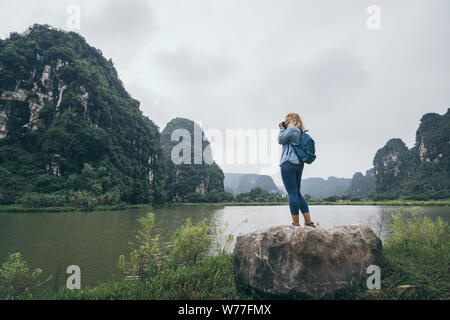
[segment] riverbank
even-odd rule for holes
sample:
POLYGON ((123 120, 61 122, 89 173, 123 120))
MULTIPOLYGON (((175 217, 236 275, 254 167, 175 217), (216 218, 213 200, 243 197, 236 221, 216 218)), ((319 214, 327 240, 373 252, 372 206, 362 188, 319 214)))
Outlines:
MULTIPOLYGON (((110 211, 139 209, 144 210, 151 210, 155 208, 149 204, 135 204, 131 205, 127 204, 118 204, 120 205, 108 206, 104 205, 91 208, 67 206, 59 207, 27 207, 19 205, 0 205, 0 212, 16 213, 35 212, 66 212, 89 211, 110 211)), ((372 201, 336 201, 336 202, 317 200, 310 200, 308 205, 364 205, 387 206, 450 206, 450 199, 444 199, 442 200, 428 200, 424 201, 420 200, 394 200, 372 201)), ((207 203, 176 203, 166 204, 161 207, 193 206, 210 206, 214 207, 235 206, 277 206, 288 205, 287 200, 282 202, 229 202, 207 203)))
POLYGON ((109 211, 132 210, 134 209, 139 210, 151 210, 155 208, 149 204, 136 204, 132 205, 124 204, 119 205, 111 206, 102 205, 91 208, 79 207, 73 207, 69 206, 65 207, 26 207, 18 205, 0 205, 0 212, 15 213, 22 213, 31 212, 29 213, 38 212, 66 212, 99 211, 109 211))
MULTIPOLYGON (((216 254, 210 255, 208 249, 212 241, 206 220, 193 225, 189 220, 174 235, 174 245, 165 251, 158 251, 155 246, 158 238, 153 235, 154 218, 150 214, 141 220, 143 227, 138 238, 140 246, 129 254, 118 259, 124 273, 141 280, 125 280, 107 282, 93 287, 84 287, 80 290, 70 290, 66 288, 55 289, 50 283, 36 283, 39 272, 30 268, 19 254, 12 254, 6 262, 0 261, 0 299, 34 299, 67 300, 79 299, 100 300, 193 299, 191 300, 208 299, 228 300, 233 299, 264 299, 269 298, 257 292, 242 292, 235 285, 232 269, 232 255, 227 253, 223 247, 217 249, 216 254), (144 265, 148 266, 143 273, 135 273, 144 265), (19 282, 17 287, 13 284, 19 282)), ((337 293, 335 298, 349 300, 365 299, 369 300, 426 299, 450 299, 448 264, 450 257, 450 244, 448 236, 448 225, 439 218, 433 221, 427 218, 409 217, 400 210, 393 215, 392 233, 383 246, 383 251, 389 263, 381 267, 381 290, 367 290, 365 280, 337 293)))
MULTIPOLYGON (((442 200, 391 200, 369 201, 338 201, 334 202, 321 200, 312 200, 308 201, 308 205, 367 205, 390 206, 450 206, 450 199, 444 199, 442 200)), ((209 203, 178 203, 170 204, 169 206, 237 206, 267 206, 288 205, 287 200, 282 202, 231 202, 209 203)))
POLYGON ((369 201, 340 201, 334 202, 318 200, 315 200, 308 202, 312 205, 367 205, 390 206, 450 206, 450 199, 444 199, 442 200, 391 200, 369 201))

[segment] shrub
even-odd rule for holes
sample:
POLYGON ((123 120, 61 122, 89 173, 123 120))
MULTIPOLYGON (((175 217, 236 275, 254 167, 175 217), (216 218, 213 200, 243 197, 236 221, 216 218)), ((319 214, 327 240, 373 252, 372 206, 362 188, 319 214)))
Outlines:
POLYGON ((4 191, 0 191, 0 204, 6 204, 6 205, 15 203, 16 197, 15 193, 13 192, 4 191))
POLYGON ((66 202, 66 196, 61 194, 52 194, 30 193, 26 193, 16 201, 17 203, 22 205, 26 207, 57 207, 64 206, 66 202))
MULTIPOLYGON (((137 236, 138 248, 132 251, 128 260, 122 255, 119 260, 119 267, 129 276, 127 280, 123 281, 105 283, 93 288, 88 287, 78 291, 72 291, 64 288, 51 297, 57 299, 166 299, 239 299, 250 298, 237 291, 232 272, 232 255, 226 253, 227 244, 231 244, 233 237, 226 236, 225 246, 220 249, 219 254, 211 256, 207 255, 211 241, 210 233, 211 228, 206 219, 195 224, 189 219, 173 236, 173 246, 163 251, 158 251, 158 236, 154 234, 154 215, 150 213, 140 219, 142 227, 137 236)), ((224 236, 224 230, 219 234, 224 236)))
POLYGON ((386 242, 384 250, 389 261, 397 265, 406 271, 414 275, 417 280, 418 284, 425 286, 426 298, 440 298, 448 296, 448 283, 450 283, 449 271, 450 251, 450 242, 448 236, 448 224, 439 217, 434 221, 427 217, 423 217, 417 213, 413 213, 411 217, 406 217, 401 209, 397 212, 392 214, 392 233, 386 242))
POLYGON ((215 253, 219 255, 224 255, 228 254, 231 250, 235 239, 233 235, 237 229, 239 229, 243 224, 248 223, 248 219, 246 219, 242 221, 242 222, 229 232, 227 232, 228 227, 228 223, 225 223, 224 227, 220 229, 214 229, 214 239, 213 243, 215 246, 215 253))
POLYGON ((101 196, 100 197, 100 204, 105 205, 115 205, 120 203, 120 193, 116 192, 107 192, 101 196))
POLYGON ((150 213, 141 218, 139 221, 142 226, 142 230, 139 231, 136 238, 138 248, 129 253, 129 261, 126 261, 125 256, 121 255, 119 258, 119 269, 127 275, 139 279, 143 279, 158 272, 158 266, 156 258, 158 251, 158 247, 159 237, 154 234, 154 214, 150 213))
POLYGON ((23 259, 21 253, 14 253, 9 255, 5 263, 2 264, 0 268, 0 299, 11 300, 19 298, 31 298, 33 289, 40 287, 45 282, 50 280, 42 281, 38 278, 43 271, 40 269, 30 270, 29 266, 23 259))
POLYGON ((85 191, 71 191, 68 196, 67 203, 73 206, 80 207, 87 209, 92 209, 99 205, 120 205, 120 193, 111 191, 105 193, 101 195, 96 196, 89 192, 85 191))
POLYGON ((185 196, 184 199, 185 202, 194 203, 198 203, 205 202, 205 198, 206 199, 204 195, 198 192, 192 192, 194 193, 190 193, 185 196))
POLYGON ((221 192, 220 195, 220 200, 226 202, 234 202, 236 200, 234 195, 232 193, 228 192, 221 192))
POLYGON ((172 261, 177 265, 185 266, 191 264, 195 264, 199 258, 204 256, 206 254, 211 243, 210 233, 211 231, 211 227, 205 219, 194 225, 189 217, 185 224, 179 229, 175 233, 172 238, 174 243, 173 250, 171 254, 172 261))
POLYGON ((169 249, 160 252, 158 248, 159 238, 154 232, 154 214, 150 213, 140 219, 142 228, 136 237, 137 241, 137 249, 133 250, 129 255, 128 261, 123 254, 119 259, 119 267, 124 274, 134 279, 147 280, 157 275, 173 271, 177 269, 192 265, 196 263, 207 254, 211 243, 211 226, 207 223, 206 219, 196 224, 192 224, 192 222, 189 218, 184 225, 178 229, 172 237, 173 242, 173 246, 169 249))
POLYGON ((339 197, 337 196, 332 196, 325 198, 324 201, 333 202, 335 202, 339 200, 339 197))
POLYGON ((416 212, 409 218, 405 217, 402 209, 392 214, 392 233, 386 243, 389 248, 396 249, 413 254, 421 253, 422 254, 433 255, 438 252, 449 255, 448 251, 450 248, 446 231, 448 224, 444 222, 441 217, 438 217, 436 221, 432 221, 429 217, 422 217, 416 212))

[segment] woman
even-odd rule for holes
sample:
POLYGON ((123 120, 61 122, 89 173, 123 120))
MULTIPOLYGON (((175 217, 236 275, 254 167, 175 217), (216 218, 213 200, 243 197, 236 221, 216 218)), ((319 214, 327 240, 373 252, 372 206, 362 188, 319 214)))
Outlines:
POLYGON ((302 212, 306 226, 315 227, 314 223, 311 220, 307 202, 300 192, 301 180, 302 172, 305 164, 299 160, 294 151, 292 144, 297 145, 300 143, 301 132, 305 130, 304 125, 300 117, 297 113, 290 113, 285 118, 285 128, 280 123, 280 131, 278 139, 279 143, 283 145, 280 163, 282 180, 288 194, 289 206, 293 221, 292 225, 299 226, 299 210, 302 212))

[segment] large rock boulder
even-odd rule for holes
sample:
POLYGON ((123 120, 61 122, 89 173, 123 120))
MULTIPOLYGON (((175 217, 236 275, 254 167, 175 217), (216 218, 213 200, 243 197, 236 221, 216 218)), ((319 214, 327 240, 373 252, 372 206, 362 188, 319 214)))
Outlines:
POLYGON ((265 231, 242 235, 238 236, 233 254, 233 270, 235 281, 240 288, 247 289, 251 288, 264 294, 286 298, 332 298, 337 290, 344 288, 367 278, 367 267, 373 264, 381 264, 385 260, 382 249, 382 242, 368 226, 357 225, 321 228, 284 226, 273 227, 265 231))

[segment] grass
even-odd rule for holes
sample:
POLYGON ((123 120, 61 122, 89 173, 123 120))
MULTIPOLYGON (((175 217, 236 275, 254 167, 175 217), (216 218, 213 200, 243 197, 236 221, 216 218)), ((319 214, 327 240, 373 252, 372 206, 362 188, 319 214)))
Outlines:
POLYGON ((393 220, 392 227, 392 233, 383 246, 383 250, 388 263, 382 267, 381 291, 367 291, 364 284, 358 284, 341 292, 339 298, 348 299, 383 299, 387 300, 410 299, 431 299, 450 300, 450 276, 449 269, 450 255, 449 226, 439 217, 435 221, 417 214, 410 216, 404 215, 402 208, 392 215, 393 220), (401 294, 398 287, 403 285, 412 285, 416 287, 409 293, 401 294))
POLYGON ((94 288, 86 288, 78 291, 62 289, 58 292, 45 297, 47 299, 65 300, 69 299, 96 300, 135 300, 163 300, 186 299, 192 300, 211 299, 227 300, 232 299, 248 299, 252 297, 238 293, 235 285, 231 268, 231 255, 221 254, 216 256, 206 257, 200 260, 197 264, 168 270, 144 281, 129 281, 125 280, 117 282, 106 283, 94 288))
MULTIPOLYGON (((423 217, 416 213, 412 217, 406 218, 403 214, 402 209, 397 212, 393 214, 393 231, 384 248, 385 253, 390 262, 403 271, 402 276, 408 277, 417 285, 421 287, 421 294, 424 298, 435 299, 443 298, 450 299, 450 275, 449 271, 450 255, 450 246, 448 224, 444 222, 439 216, 435 222, 427 217, 423 217)), ((393 274, 393 280, 395 280, 395 271, 393 274)))

